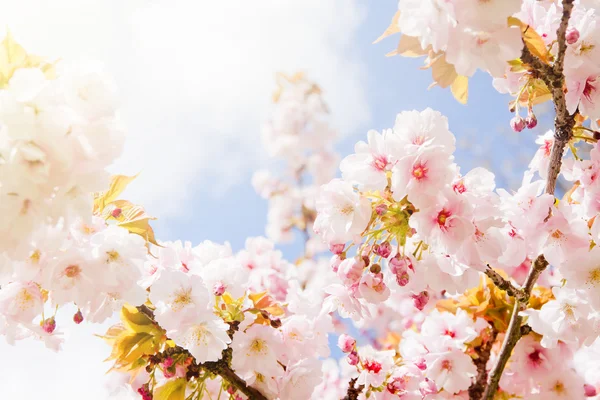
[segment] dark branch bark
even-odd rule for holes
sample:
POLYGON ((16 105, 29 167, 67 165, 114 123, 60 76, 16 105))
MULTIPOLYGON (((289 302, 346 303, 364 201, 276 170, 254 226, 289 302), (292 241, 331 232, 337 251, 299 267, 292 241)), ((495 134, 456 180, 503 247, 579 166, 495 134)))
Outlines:
POLYGON ((346 396, 341 400, 357 400, 360 394, 364 388, 364 384, 357 387, 355 386, 356 384, 357 378, 352 378, 349 382, 348 390, 346 396))
POLYGON ((217 369, 218 376, 219 375, 228 382, 238 390, 243 393, 247 396, 249 400, 268 400, 261 392, 256 389, 252 387, 247 385, 245 381, 235 374, 236 373, 227 366, 228 365, 224 365, 217 369))
POLYGON ((503 277, 495 271, 488 265, 488 267, 485 272, 485 273, 494 283, 497 287, 507 292, 509 296, 514 297, 520 300, 524 300, 526 296, 523 290, 515 286, 508 280, 503 277))
POLYGON ((488 377, 487 366, 490 356, 492 348, 498 334, 498 332, 492 325, 491 328, 492 329, 491 334, 487 341, 480 346, 476 347, 475 350, 478 358, 474 360, 478 372, 476 381, 472 384, 468 391, 469 393, 469 399, 474 400, 480 400, 484 393, 488 377))
POLYGON ((500 379, 507 363, 515 346, 525 331, 521 325, 523 320, 519 313, 527 308, 527 303, 535 282, 541 273, 544 271, 548 264, 544 257, 540 255, 533 264, 527 278, 523 291, 526 297, 522 300, 516 299, 513 308, 510 323, 497 361, 490 374, 490 378, 483 398, 486 400, 492 400, 498 388, 500 379))
MULTIPOLYGON (((557 31, 558 51, 554 64, 551 69, 530 53, 525 45, 522 60, 538 70, 539 75, 551 90, 556 113, 555 124, 554 143, 551 151, 546 188, 546 193, 554 195, 557 179, 561 168, 564 149, 573 135, 574 115, 570 115, 567 109, 564 92, 564 76, 563 72, 565 53, 567 44, 565 38, 566 32, 573 7, 574 0, 563 0, 563 12, 560 25, 557 31)), ((496 364, 490 373, 490 379, 483 397, 486 400, 492 400, 498 389, 500 378, 516 344, 523 334, 529 331, 521 326, 523 318, 519 315, 520 311, 526 309, 528 300, 535 283, 548 264, 543 255, 539 255, 532 265, 526 280, 523 290, 525 297, 524 302, 516 297, 510 323, 496 364)))

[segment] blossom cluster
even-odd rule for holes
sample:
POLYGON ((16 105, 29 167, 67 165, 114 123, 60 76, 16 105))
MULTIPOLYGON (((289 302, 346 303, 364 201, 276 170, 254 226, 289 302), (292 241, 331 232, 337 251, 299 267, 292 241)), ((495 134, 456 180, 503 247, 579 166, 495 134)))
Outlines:
POLYGON ((0 251, 9 251, 24 240, 39 225, 58 222, 62 218, 68 224, 79 218, 89 219, 93 199, 89 193, 103 190, 108 185, 109 175, 104 169, 120 155, 124 141, 124 135, 116 115, 116 92, 113 83, 103 75, 100 68, 94 65, 42 64, 23 50, 9 35, 2 44, 13 54, 13 60, 22 63, 4 65, 5 70, 12 71, 11 75, 4 75, 0 92, 0 215, 0 251))
MULTIPOLYGON (((147 379, 134 385, 134 389, 152 393, 179 378, 191 378, 186 390, 186 396, 199 391, 200 396, 217 396, 223 385, 233 393, 235 389, 218 377, 205 373, 195 377, 194 366, 220 361, 224 350, 231 348, 231 368, 248 384, 258 389, 268 398, 307 399, 321 379, 321 357, 329 356, 327 335, 333 328, 331 315, 321 311, 322 298, 321 281, 316 274, 311 277, 299 275, 300 269, 284 260, 281 254, 267 238, 249 238, 244 249, 234 254, 228 244, 220 245, 206 241, 194 247, 188 242, 161 242, 156 259, 147 263, 143 284, 149 286, 149 297, 154 321, 165 331, 157 334, 159 355, 163 357, 150 372, 141 372, 147 379), (173 343, 165 342, 165 336, 173 343)), ((304 265, 304 272, 311 267, 304 265)))
POLYGON ((117 116, 115 87, 96 65, 51 64, 29 54, 8 35, 2 43, 0 89, 0 224, 0 332, 10 342, 32 336, 43 339, 50 348, 58 349, 63 337, 56 328, 56 312, 60 307, 74 304, 78 308, 73 318, 77 324, 84 319, 102 323, 126 302, 140 303, 145 299, 144 289, 137 285, 147 253, 145 240, 118 226, 108 226, 103 219, 92 215, 94 200, 93 192, 104 190, 110 178, 105 169, 120 154, 124 138, 117 116))
POLYGON ((391 129, 370 132, 339 165, 340 178, 334 178, 337 158, 320 88, 300 74, 289 77, 281 75, 273 115, 262 132, 267 153, 286 164, 282 177, 259 171, 252 180, 258 193, 269 200, 267 237, 250 238, 239 252, 224 244, 156 241, 144 209, 118 197, 133 177, 117 176, 109 181, 104 169, 118 154, 122 144, 112 85, 99 73, 80 72, 41 62, 10 41, 7 45, 21 53, 19 64, 0 69, 0 198, 0 278, 0 333, 11 342, 34 335, 56 350, 61 340, 54 315, 73 303, 77 308, 73 321, 102 322, 119 311, 122 323, 112 326, 102 338, 112 346, 113 370, 120 372, 119 397, 148 400, 245 399, 479 399, 496 377, 500 385, 485 399, 600 399, 600 221, 600 154, 596 81, 600 70, 596 44, 598 4, 594 1, 470 0, 402 0, 389 33, 402 32, 399 55, 426 55, 438 85, 450 86, 458 99, 464 99, 465 79, 481 68, 493 75, 496 89, 515 95, 513 129, 536 126, 533 106, 550 98, 568 108, 567 135, 551 130, 537 139, 539 147, 516 192, 496 188, 493 173, 481 167, 464 173, 455 161, 456 140, 446 117, 432 109, 399 112, 391 129), (293 240, 292 229, 304 232, 305 252, 295 263, 287 261, 274 243, 293 240), (559 201, 546 187, 557 171, 570 188, 559 201), (508 360, 503 375, 492 377, 492 367, 508 360), (336 334, 339 357, 332 353, 328 342, 336 334), (516 336, 514 349, 506 355, 503 346, 516 336), (527 120, 518 115, 521 106, 527 106, 527 120), (328 249, 332 258, 323 260, 318 254, 328 249), (587 146, 589 158, 578 153, 587 146))
POLYGON ((308 80, 301 72, 289 77, 282 74, 278 75, 279 87, 274 97, 275 105, 271 119, 264 125, 262 135, 264 146, 270 156, 284 162, 283 167, 277 165, 282 175, 274 175, 268 168, 255 172, 252 182, 258 194, 269 201, 269 207, 266 231, 268 237, 276 242, 290 242, 293 238, 294 228, 303 233, 306 241, 305 248, 307 255, 313 255, 324 250, 320 240, 315 240, 310 234, 314 220, 315 208, 315 199, 319 186, 334 178, 339 157, 333 149, 333 144, 336 134, 327 122, 328 109, 323 99, 320 87, 308 80))
MULTIPOLYGON (((445 87, 450 86, 455 97, 462 102, 466 102, 468 91, 468 79, 478 70, 487 71, 494 79, 494 87, 501 93, 509 93, 516 98, 511 104, 511 109, 517 113, 510 124, 515 131, 536 127, 538 121, 531 106, 551 99, 551 85, 531 67, 523 56, 524 51, 531 53, 546 65, 556 60, 559 50, 557 31, 563 18, 564 9, 562 0, 492 0, 488 1, 468 0, 445 1, 435 0, 399 0, 398 11, 389 27, 380 39, 397 32, 402 34, 398 48, 389 55, 397 54, 409 57, 427 56, 425 66, 431 68, 435 84, 445 87), (519 106, 526 107, 527 117, 520 116, 519 106)), ((597 88, 600 77, 600 52, 598 42, 600 35, 598 4, 595 0, 577 0, 569 16, 565 37, 564 68, 567 108, 572 115, 576 111, 594 121, 600 119, 600 93, 597 88)))

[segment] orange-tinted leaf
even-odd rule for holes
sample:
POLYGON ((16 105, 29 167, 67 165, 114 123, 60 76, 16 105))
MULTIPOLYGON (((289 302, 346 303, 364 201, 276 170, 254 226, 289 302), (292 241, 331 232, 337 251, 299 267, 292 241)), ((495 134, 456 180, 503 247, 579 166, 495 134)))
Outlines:
POLYGON ((549 53, 546 45, 541 37, 534 29, 534 28, 524 23, 517 18, 513 17, 509 17, 508 22, 509 26, 516 26, 520 28, 523 40, 531 53, 539 58, 543 62, 547 64, 549 63, 549 53))

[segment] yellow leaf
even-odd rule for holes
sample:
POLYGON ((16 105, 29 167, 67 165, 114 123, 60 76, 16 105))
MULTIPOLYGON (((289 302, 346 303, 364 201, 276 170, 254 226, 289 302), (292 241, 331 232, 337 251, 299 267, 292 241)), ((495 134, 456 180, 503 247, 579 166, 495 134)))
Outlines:
POLYGON ((443 88, 446 88, 452 84, 456 79, 458 75, 453 65, 446 62, 444 54, 433 61, 431 65, 432 72, 432 76, 435 84, 443 88))
POLYGON ((458 75, 454 81, 451 86, 451 91, 455 99, 462 104, 466 104, 468 99, 468 77, 460 75, 458 75))
POLYGON ((8 32, 0 45, 0 88, 4 88, 8 83, 17 69, 24 68, 40 68, 50 80, 54 77, 54 64, 45 62, 42 58, 36 56, 28 55, 24 48, 16 42, 10 32, 8 32))
MULTIPOLYGON (((523 90, 519 98, 515 101, 519 101, 519 105, 520 104, 524 106, 540 104, 552 99, 552 94, 548 88, 545 84, 541 79, 530 79, 526 84, 527 88, 523 90)), ((511 107, 515 106, 513 101, 509 103, 511 107)))
POLYGON ((128 184, 132 182, 138 175, 138 174, 133 176, 117 175, 111 177, 111 182, 108 190, 102 193, 98 193, 95 197, 95 203, 94 212, 101 213, 106 205, 116 200, 119 195, 124 191, 128 184))
POLYGON ((121 310, 121 320, 126 328, 135 333, 148 333, 158 337, 163 334, 161 328, 149 317, 145 314, 141 312, 134 306, 125 303, 121 310))
POLYGON ((422 49, 419 39, 417 37, 413 37, 406 35, 402 35, 399 42, 396 50, 397 54, 401 55, 405 57, 411 57, 411 58, 423 56, 428 54, 428 49, 422 49))
POLYGON ((539 58, 543 62, 547 64, 549 63, 549 53, 545 43, 539 34, 530 26, 524 23, 517 18, 513 17, 509 17, 508 22, 509 26, 516 26, 520 28, 523 40, 531 53, 539 58))
POLYGON ((398 24, 398 20, 400 15, 400 11, 397 11, 394 16, 390 25, 384 32, 383 34, 376 39, 373 43, 374 44, 379 42, 388 36, 400 32, 400 28, 398 24))
POLYGON ((165 384, 155 389, 153 399, 156 400, 185 400, 185 391, 187 386, 187 382, 185 378, 178 378, 180 379, 170 380, 165 384))
POLYGON ((136 219, 119 223, 118 225, 126 229, 131 233, 140 235, 143 238, 148 242, 158 246, 160 246, 157 242, 152 228, 149 224, 149 220, 154 220, 157 218, 147 216, 143 216, 136 219))

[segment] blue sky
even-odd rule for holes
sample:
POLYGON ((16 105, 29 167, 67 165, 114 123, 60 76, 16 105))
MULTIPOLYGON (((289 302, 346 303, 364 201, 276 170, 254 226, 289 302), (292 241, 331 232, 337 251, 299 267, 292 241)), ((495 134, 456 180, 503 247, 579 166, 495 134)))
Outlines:
MULTIPOLYGON (((357 30, 351 50, 364 65, 364 82, 370 118, 352 129, 337 144, 336 148, 342 156, 352 153, 354 145, 358 140, 365 140, 367 129, 379 130, 392 127, 397 113, 404 110, 432 108, 440 111, 449 118, 450 128, 457 137, 459 144, 456 158, 464 173, 476 166, 485 166, 497 174, 498 184, 504 187, 514 187, 514 179, 519 179, 525 166, 522 154, 513 169, 507 172, 503 165, 519 153, 531 156, 535 150, 535 133, 542 132, 539 128, 517 134, 511 131, 509 124, 512 115, 508 110, 509 96, 498 94, 491 85, 491 77, 479 71, 471 80, 468 105, 463 105, 455 101, 448 89, 436 88, 426 90, 432 81, 430 71, 419 70, 423 60, 400 57, 384 57, 386 53, 395 47, 399 36, 395 35, 377 44, 371 44, 388 25, 396 9, 397 1, 379 1, 377 6, 363 7, 362 22, 357 30)), ((243 247, 246 236, 263 235, 266 218, 267 204, 253 192, 249 178, 253 170, 247 170, 242 180, 217 197, 211 193, 211 185, 218 185, 218 180, 206 182, 201 189, 194 192, 188 204, 193 204, 184 214, 157 220, 155 224, 157 232, 168 232, 164 239, 174 240, 182 237, 195 243, 206 238, 218 242, 229 241, 235 249, 243 247)), ((339 107, 330 111, 339 118, 352 111, 339 107)), ((284 246, 291 258, 296 251, 296 247, 284 246)), ((307 73, 311 77, 316 71, 308 69, 307 73)), ((326 100, 329 90, 325 85, 324 90, 326 100)), ((260 126, 247 127, 258 131, 260 126)))
MULTIPOLYGON (((376 45, 370 44, 388 27, 397 5, 397 0, 263 0, 256 2, 241 0, 198 1, 194 0, 21 0, 5 5, 0 20, 28 50, 52 59, 101 61, 120 87, 123 120, 129 133, 125 155, 111 170, 127 174, 142 173, 124 196, 142 205, 159 218, 153 225, 159 240, 189 240, 195 244, 207 239, 219 242, 229 241, 235 250, 243 247, 246 237, 263 235, 268 204, 250 186, 250 177, 257 168, 270 164, 260 144, 260 124, 268 117, 275 73, 303 70, 321 85, 332 112, 332 124, 341 131, 337 149, 343 157, 353 151, 354 142, 365 139, 367 130, 392 128, 397 112, 431 107, 445 114, 460 145, 456 158, 464 173, 476 166, 487 166, 500 177, 500 186, 508 186, 508 178, 518 178, 535 149, 533 132, 511 133, 509 126, 508 97, 495 93, 488 76, 480 72, 470 82, 469 104, 464 106, 455 101, 448 90, 437 88, 426 90, 431 82, 430 72, 419 70, 422 60, 383 56, 397 45, 397 35, 376 45)), ((105 400, 102 377, 108 366, 100 364, 110 350, 91 334, 104 332, 107 326, 66 326, 70 339, 58 355, 44 349, 40 343, 26 341, 13 348, 0 340, 0 350, 10 362, 12 373, 0 375, 3 396, 22 399, 53 398, 77 399, 84 393, 89 400, 105 400), (31 385, 31 376, 36 376, 37 385, 31 385)), ((286 256, 292 260, 298 253, 299 246, 282 246, 286 256)), ((59 324, 70 319, 71 315, 58 316, 59 324)))

